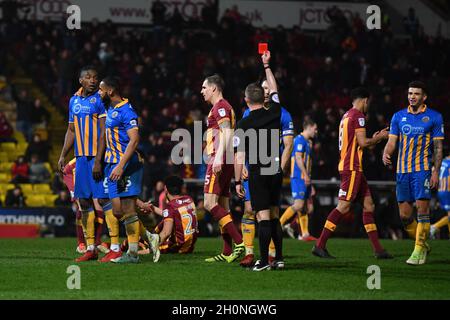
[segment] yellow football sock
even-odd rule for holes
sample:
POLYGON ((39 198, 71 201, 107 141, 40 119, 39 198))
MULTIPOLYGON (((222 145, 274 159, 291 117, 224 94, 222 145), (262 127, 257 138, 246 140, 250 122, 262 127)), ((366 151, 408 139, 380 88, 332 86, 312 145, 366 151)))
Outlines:
POLYGON ((287 208, 280 219, 280 223, 282 227, 283 225, 294 216, 295 212, 292 208, 291 206, 287 208))
POLYGON ((309 230, 308 226, 309 220, 308 214, 306 214, 300 213, 298 216, 298 222, 301 229, 301 232, 302 236, 309 235, 309 230))
POLYGON ((425 246, 425 241, 427 240, 430 229, 430 222, 429 215, 427 214, 419 214, 418 216, 418 220, 416 237, 415 248, 424 248, 425 246))
POLYGON ((254 247, 255 227, 255 217, 253 212, 249 212, 251 213, 244 213, 241 223, 241 229, 245 246, 246 251, 246 255, 253 254, 254 247))
POLYGON ((124 223, 126 231, 128 242, 129 248, 128 253, 135 254, 137 254, 139 238, 140 234, 140 226, 139 222, 140 222, 136 214, 128 214, 130 215, 126 215, 120 220, 124 223))
POLYGON ((113 211, 114 210, 110 209, 105 211, 105 217, 112 246, 114 244, 118 245, 119 243, 119 220, 114 216, 113 211))
POLYGON ((88 211, 82 211, 82 219, 81 221, 83 230, 85 237, 86 244, 88 247, 95 244, 95 214, 94 210, 90 210, 88 211))
POLYGON ((414 219, 411 223, 405 226, 405 230, 407 233, 409 238, 412 239, 416 239, 417 227, 418 225, 416 220, 414 219))
POLYGON ((440 229, 447 225, 449 222, 449 218, 447 216, 443 216, 445 217, 442 217, 439 221, 432 225, 437 229, 440 229))

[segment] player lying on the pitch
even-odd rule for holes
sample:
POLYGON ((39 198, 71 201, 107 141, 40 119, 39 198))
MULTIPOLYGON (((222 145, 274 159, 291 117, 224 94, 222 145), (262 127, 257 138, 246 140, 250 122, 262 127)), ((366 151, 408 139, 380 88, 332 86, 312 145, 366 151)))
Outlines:
POLYGON ((152 233, 147 231, 147 235, 153 255, 154 262, 158 262, 160 253, 191 253, 193 252, 198 233, 195 203, 191 197, 187 195, 180 195, 184 182, 180 177, 174 176, 170 176, 164 180, 166 197, 167 202, 164 209, 156 207, 149 202, 145 203, 138 199, 137 206, 146 213, 154 213, 163 217, 161 223, 156 227, 152 233))

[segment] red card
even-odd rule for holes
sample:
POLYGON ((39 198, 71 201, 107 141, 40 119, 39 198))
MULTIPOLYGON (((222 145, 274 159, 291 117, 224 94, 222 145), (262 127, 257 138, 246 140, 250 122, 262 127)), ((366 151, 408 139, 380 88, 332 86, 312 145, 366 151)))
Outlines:
POLYGON ((259 43, 258 46, 258 51, 260 55, 264 54, 267 50, 268 52, 268 44, 266 43, 259 43))

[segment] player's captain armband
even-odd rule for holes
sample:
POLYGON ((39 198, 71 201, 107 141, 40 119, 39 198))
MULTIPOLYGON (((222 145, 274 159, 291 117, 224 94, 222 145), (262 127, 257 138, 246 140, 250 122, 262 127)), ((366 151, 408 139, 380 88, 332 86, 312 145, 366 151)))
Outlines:
POLYGON ((164 218, 167 218, 169 215, 168 209, 164 209, 166 210, 163 210, 162 214, 164 218))
POLYGON ((219 110, 218 108, 218 112, 221 117, 225 117, 226 116, 226 112, 224 108, 220 108, 219 110))
POLYGON ((358 118, 359 125, 362 127, 366 126, 365 125, 365 118, 358 118))

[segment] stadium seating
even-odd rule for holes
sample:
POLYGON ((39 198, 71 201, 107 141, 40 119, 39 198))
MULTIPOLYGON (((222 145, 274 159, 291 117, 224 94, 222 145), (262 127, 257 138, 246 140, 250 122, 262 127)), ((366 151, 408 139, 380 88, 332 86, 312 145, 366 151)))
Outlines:
POLYGON ((11 172, 11 167, 12 169, 13 162, 0 162, 0 172, 11 172))
POLYGON ((29 194, 31 195, 27 195, 25 201, 27 206, 30 207, 45 207, 47 203, 45 197, 41 195, 37 195, 29 194))
POLYGON ((33 193, 36 194, 46 195, 47 194, 52 194, 52 190, 51 190, 49 185, 47 184, 34 184, 33 189, 33 193))
POLYGON ((0 183, 8 183, 11 179, 11 174, 7 172, 0 172, 0 183))
POLYGON ((20 186, 24 195, 27 195, 35 193, 33 191, 33 185, 31 184, 20 184, 20 186))
POLYGON ((0 163, 8 162, 9 160, 7 152, 1 151, 0 149, 0 163))
POLYGON ((54 202, 58 197, 58 195, 48 194, 47 195, 43 195, 47 207, 55 207, 54 202))

